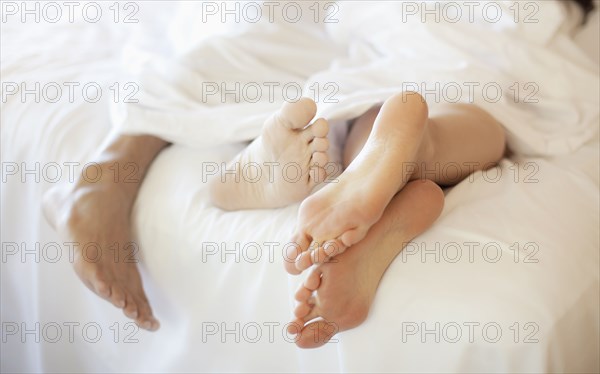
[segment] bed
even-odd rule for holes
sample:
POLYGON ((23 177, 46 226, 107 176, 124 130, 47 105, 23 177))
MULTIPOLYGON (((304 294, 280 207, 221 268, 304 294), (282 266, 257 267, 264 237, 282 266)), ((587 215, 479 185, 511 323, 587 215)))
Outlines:
MULTIPOLYGON (((226 162, 245 145, 240 143, 199 148, 175 143, 160 154, 148 174, 134 208, 133 216, 145 288, 162 328, 153 334, 136 328, 123 314, 85 289, 71 268, 68 247, 47 224, 39 207, 43 193, 58 183, 68 183, 69 164, 79 171, 113 129, 108 108, 115 95, 114 82, 127 82, 120 75, 125 41, 178 14, 176 8, 159 2, 141 2, 140 24, 115 23, 109 16, 97 22, 2 22, 2 100, 2 261, 1 266, 2 372, 598 372, 600 368, 599 230, 599 139, 597 133, 575 151, 562 155, 543 157, 513 155, 488 172, 480 172, 447 191, 443 214, 430 230, 419 236, 397 257, 385 274, 366 323, 338 335, 321 349, 299 350, 284 330, 294 308, 292 295, 302 278, 285 274, 279 250, 294 228, 298 205, 280 209, 224 212, 210 205, 202 163, 226 162), (7 94, 7 83, 92 82, 103 89, 99 101, 91 102, 78 92, 71 102, 24 98, 7 94)), ((597 12, 579 38, 579 44, 597 64, 597 12)), ((159 40, 153 48, 170 48, 160 45, 160 27, 151 34, 159 40)))

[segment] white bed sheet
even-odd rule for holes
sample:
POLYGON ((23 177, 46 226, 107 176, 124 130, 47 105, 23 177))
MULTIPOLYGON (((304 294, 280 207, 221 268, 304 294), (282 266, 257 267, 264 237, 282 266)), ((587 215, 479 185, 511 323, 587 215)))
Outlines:
MULTIPOLYGON (((28 249, 39 243, 62 242, 44 221, 39 208, 41 195, 53 184, 46 181, 24 183, 3 171, 2 196, 2 239, 3 247, 1 303, 3 333, 14 323, 46 326, 50 323, 97 323, 103 335, 97 343, 86 342, 77 329, 72 344, 65 335, 56 343, 48 342, 50 331, 36 343, 33 335, 7 335, 2 344, 2 371, 123 372, 283 371, 287 372, 364 371, 405 372, 557 371, 597 372, 599 368, 598 228, 599 224, 598 139, 571 155, 552 158, 504 160, 501 165, 502 178, 493 184, 479 175, 448 191, 444 212, 432 229, 414 240, 427 249, 459 242, 464 254, 459 262, 433 261, 431 253, 421 262, 421 253, 413 247, 395 260, 384 276, 368 320, 362 326, 338 336, 337 341, 317 350, 301 351, 283 338, 281 326, 289 320, 293 305, 291 296, 301 278, 286 275, 278 255, 271 260, 264 251, 259 262, 236 261, 230 253, 223 262, 202 248, 209 243, 246 244, 285 241, 293 228, 296 206, 278 210, 225 213, 209 206, 200 166, 202 162, 219 162, 230 158, 242 145, 200 150, 175 145, 163 152, 153 165, 136 204, 134 216, 146 288, 162 327, 158 333, 135 332, 136 343, 123 342, 131 329, 120 312, 85 289, 71 269, 66 253, 55 263, 8 255, 6 243, 25 242, 28 249), (425 322, 430 329, 437 322, 444 326, 454 322, 462 326, 463 338, 452 344, 448 334, 437 344, 432 336, 402 335, 402 328, 425 322), (498 343, 488 343, 476 328, 474 342, 469 343, 464 322, 498 323, 504 335, 498 343), (537 263, 525 263, 523 254, 516 263, 510 245, 534 242, 538 246, 537 263), (237 322, 248 328, 237 343, 233 334, 203 335, 203 329, 226 323, 230 330, 237 322), (502 259, 495 263, 483 261, 481 246, 486 243, 500 243, 502 259), (522 169, 527 161, 539 167, 535 177, 539 183, 523 183, 532 168, 522 169), (464 242, 482 243, 470 262, 464 242), (538 343, 523 342, 532 327, 540 327, 533 337, 538 343), (251 344, 255 324, 259 324, 262 340, 251 344), (519 322, 519 343, 514 343, 513 323, 519 322), (274 324, 274 342, 268 342, 268 323, 274 324), (112 325, 121 333, 116 342, 112 325)), ((2 81, 98 81, 106 90, 115 80, 121 41, 133 29, 99 25, 40 25, 19 34, 2 24, 2 81)), ((39 104, 12 98, 2 105, 2 163, 86 162, 93 156, 93 151, 110 130, 107 96, 100 103, 39 104)))

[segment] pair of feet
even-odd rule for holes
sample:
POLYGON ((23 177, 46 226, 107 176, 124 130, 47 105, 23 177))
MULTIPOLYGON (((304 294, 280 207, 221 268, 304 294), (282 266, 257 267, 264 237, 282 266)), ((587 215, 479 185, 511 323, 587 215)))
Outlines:
POLYGON ((211 196, 215 205, 227 210, 282 207, 301 200, 297 229, 284 256, 285 269, 291 274, 298 274, 316 264, 295 295, 298 304, 294 312, 295 318, 289 326, 288 332, 297 334, 297 343, 301 348, 317 347, 328 342, 335 333, 358 326, 366 318, 380 280, 391 262, 407 243, 430 226, 440 214, 443 203, 443 194, 438 186, 430 181, 416 181, 409 183, 398 193, 398 185, 386 185, 386 180, 381 177, 398 169, 398 160, 382 156, 385 149, 369 138, 360 153, 338 178, 311 195, 314 189, 328 178, 328 171, 333 169, 328 162, 328 124, 322 118, 310 123, 316 113, 316 105, 312 100, 304 98, 295 103, 287 103, 265 123, 262 134, 228 165, 227 170, 235 169, 237 174, 225 174, 211 182, 211 196), (247 165, 253 165, 255 172, 251 175, 244 171, 247 165), (292 166, 295 170, 292 179, 288 172, 292 166))
MULTIPOLYGON (((233 209, 277 207, 303 200, 299 213, 298 229, 292 240, 295 244, 286 255, 286 269, 294 275, 318 263, 295 296, 299 303, 290 332, 299 332, 298 346, 313 347, 326 343, 334 333, 357 326, 366 316, 381 278, 387 267, 407 242, 430 226, 440 213, 444 195, 434 183, 426 181, 410 182, 394 197, 400 186, 386 184, 386 176, 398 166, 398 161, 386 156, 389 151, 370 138, 360 153, 337 180, 307 198, 316 186, 327 178, 328 123, 322 119, 310 123, 316 112, 316 104, 305 98, 296 103, 287 104, 266 123, 262 135, 234 160, 234 164, 260 166, 244 179, 213 181, 210 191, 214 202, 225 209, 233 209), (320 316, 320 321, 309 322, 320 316), (334 255, 336 261, 328 261, 334 255)), ((129 215, 133 199, 123 195, 114 184, 87 186, 83 180, 69 190, 53 189, 44 197, 44 211, 51 224, 68 239, 81 244, 74 263, 75 271, 87 287, 119 308, 143 328, 154 331, 159 327, 145 295, 137 265, 134 261, 123 261, 132 255, 136 248, 131 242, 129 215), (82 246, 94 242, 91 248, 103 252, 100 257, 81 252, 82 246), (108 248, 121 249, 121 255, 116 262, 108 248)))

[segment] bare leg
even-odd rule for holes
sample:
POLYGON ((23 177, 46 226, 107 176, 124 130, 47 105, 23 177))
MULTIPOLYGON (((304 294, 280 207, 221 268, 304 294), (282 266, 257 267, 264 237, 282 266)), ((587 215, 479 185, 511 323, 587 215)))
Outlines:
MULTIPOLYGON (((95 160, 102 170, 100 181, 93 183, 81 177, 72 185, 67 188, 61 187, 53 188, 44 195, 43 206, 45 215, 50 224, 66 239, 77 244, 74 268, 78 276, 88 288, 117 307, 122 308, 128 317, 134 319, 140 327, 150 330, 156 330, 160 325, 154 317, 144 291, 134 255, 137 245, 132 242, 130 218, 131 210, 144 177, 150 165, 156 156, 168 143, 158 138, 150 136, 119 136, 95 160), (137 167, 137 173, 126 179, 115 180, 114 167, 123 168, 128 162, 137 167)), ((88 175, 96 175, 96 170, 91 170, 88 175)), ((130 175, 121 171, 120 176, 130 175)))
MULTIPOLYGON (((413 162, 406 162, 402 166, 409 180, 420 179, 429 179, 441 185, 450 186, 458 183, 474 171, 491 167, 501 159, 505 150, 505 135, 501 125, 486 112, 474 105, 462 104, 442 104, 430 107, 428 122, 418 155, 413 162)), ((343 159, 345 169, 358 156, 368 138, 381 107, 375 107, 356 119, 349 134, 344 152, 343 159)))
POLYGON ((415 93, 403 93, 388 99, 380 109, 376 108, 357 119, 347 141, 344 157, 347 167, 337 183, 331 183, 305 200, 300 207, 298 229, 291 242, 299 243, 287 253, 286 270, 294 275, 316 263, 323 262, 329 257, 342 253, 346 248, 362 240, 371 226, 378 221, 390 200, 410 179, 429 179, 443 185, 451 185, 457 183, 473 171, 487 167, 500 160, 505 151, 505 137, 501 125, 485 112, 472 105, 456 105, 435 107, 429 114, 429 109, 421 96, 415 93))
POLYGON ((289 326, 289 333, 301 332, 297 339, 297 345, 304 348, 313 348, 324 344, 336 333, 358 326, 366 319, 380 281, 388 266, 408 242, 431 226, 441 212, 443 205, 443 194, 440 188, 431 181, 422 180, 408 183, 405 188, 396 195, 387 207, 382 217, 371 229, 365 238, 345 252, 335 257, 333 261, 316 266, 296 294, 296 299, 299 303, 294 313, 296 318, 289 326))

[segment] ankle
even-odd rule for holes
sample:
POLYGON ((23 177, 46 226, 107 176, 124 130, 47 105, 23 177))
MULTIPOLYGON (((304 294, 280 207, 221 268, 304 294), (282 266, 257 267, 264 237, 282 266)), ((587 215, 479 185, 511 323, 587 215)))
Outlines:
POLYGON ((131 193, 124 182, 116 182, 109 174, 106 165, 98 164, 94 165, 95 171, 86 171, 87 165, 82 172, 82 174, 78 179, 71 187, 68 192, 70 202, 73 207, 84 208, 87 210, 89 205, 101 205, 106 208, 114 209, 116 212, 129 214, 135 199, 135 194, 131 193))

